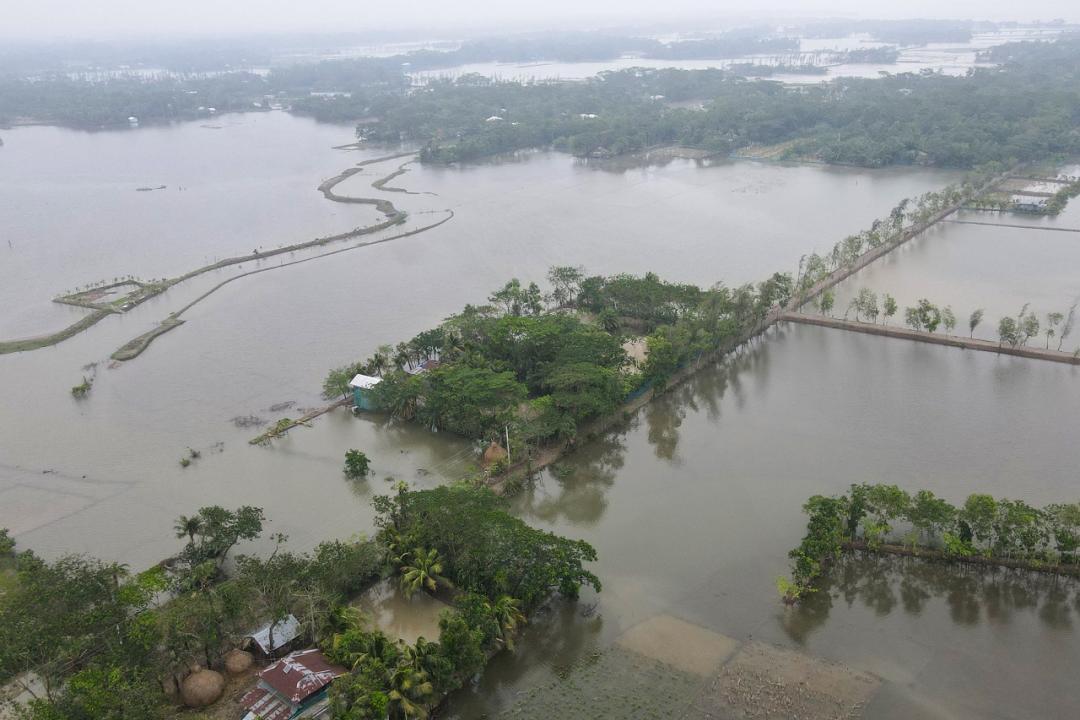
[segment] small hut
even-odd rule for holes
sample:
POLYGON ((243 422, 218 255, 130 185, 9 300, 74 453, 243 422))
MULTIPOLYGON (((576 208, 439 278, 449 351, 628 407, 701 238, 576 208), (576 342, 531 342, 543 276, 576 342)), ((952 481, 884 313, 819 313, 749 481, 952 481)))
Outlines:
POLYGON ((300 634, 300 625, 298 620, 291 614, 272 623, 268 623, 248 635, 250 642, 250 648, 254 655, 265 662, 281 656, 289 651, 295 644, 300 634))
POLYGON ((349 383, 349 387, 352 389, 354 409, 370 411, 377 409, 377 403, 373 397, 372 390, 383 380, 379 377, 369 376, 361 374, 357 374, 349 383))

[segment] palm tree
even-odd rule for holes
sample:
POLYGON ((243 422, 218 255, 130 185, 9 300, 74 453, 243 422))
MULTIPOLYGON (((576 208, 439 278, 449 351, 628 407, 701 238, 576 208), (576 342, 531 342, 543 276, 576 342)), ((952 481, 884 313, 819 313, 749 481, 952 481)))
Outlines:
POLYGON ((410 542, 405 534, 393 527, 387 527, 382 532, 382 538, 387 554, 388 562, 400 566, 407 564, 410 553, 406 548, 406 544, 410 542))
POLYGON ((390 717, 407 719, 414 718, 421 720, 428 717, 426 706, 434 695, 434 686, 430 681, 426 672, 416 670, 410 666, 403 664, 399 664, 390 677, 390 685, 391 689, 388 695, 390 702, 390 717))
POLYGON ((200 515, 189 516, 181 515, 174 525, 177 538, 189 537, 189 546, 193 546, 195 541, 195 535, 199 534, 204 528, 204 522, 200 515))
POLYGON ((502 642, 508 649, 513 650, 513 636, 519 625, 525 624, 526 619, 520 609, 520 601, 508 595, 501 595, 492 606, 492 613, 498 623, 502 642))
POLYGON ((402 576, 401 585, 407 597, 411 597, 416 591, 425 589, 431 592, 435 591, 439 583, 447 584, 445 579, 441 575, 443 568, 437 549, 425 550, 421 548, 417 548, 409 554, 410 563, 402 565, 400 569, 402 576))
POLYGON ((430 642, 421 636, 417 640, 415 645, 409 645, 402 643, 400 663, 408 666, 417 671, 429 672, 431 664, 438 658, 439 643, 435 642, 430 642))

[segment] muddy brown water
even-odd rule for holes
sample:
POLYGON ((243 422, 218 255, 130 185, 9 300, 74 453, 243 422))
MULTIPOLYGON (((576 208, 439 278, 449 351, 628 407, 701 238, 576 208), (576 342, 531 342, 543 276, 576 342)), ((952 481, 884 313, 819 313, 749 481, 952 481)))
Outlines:
MULTIPOLYGON (((230 419, 252 415, 271 421, 319 405, 318 388, 326 370, 429 327, 467 302, 476 303, 512 275, 540 282, 551 264, 581 264, 598 273, 650 271, 685 282, 737 284, 796 267, 799 256, 865 226, 901 199, 944 185, 956 175, 920 170, 876 171, 678 160, 661 167, 597 165, 546 152, 465 168, 412 167, 393 184, 438 195, 391 196, 420 225, 427 211, 454 208, 455 220, 427 234, 237 281, 187 312, 185 325, 160 338, 138 360, 110 370, 107 355, 228 274, 211 273, 51 349, 0 357, 0 523, 46 557, 80 550, 142 567, 176 551, 172 521, 204 504, 260 504, 271 519, 267 532, 286 532, 295 548, 372 531, 370 497, 390 489, 389 476, 424 487, 465 475, 474 459, 473 448, 456 438, 337 411, 263 449, 246 445, 257 429, 238 427, 230 419), (341 457, 352 446, 372 456, 375 474, 364 482, 345 481, 341 457), (68 391, 99 362, 90 396, 77 402, 68 391), (189 446, 203 452, 188 468, 178 464, 189 446)), ((799 507, 808 495, 864 480, 933 488, 955 500, 976 489, 1041 502, 1075 499, 1076 446, 1068 428, 1079 401, 1076 370, 813 328, 783 328, 762 344, 639 412, 626 429, 581 447, 564 481, 549 476, 513 503, 525 520, 596 544, 604 592, 538 615, 514 656, 500 656, 477 688, 454 697, 448 712, 463 719, 508 711, 523 694, 569 677, 594 653, 618 648, 610 667, 642 666, 618 638, 656 616, 676 619, 660 627, 700 627, 743 648, 749 638, 798 649, 882 678, 875 718, 927 706, 944 717, 1065 717, 1080 704, 1066 669, 1076 662, 1075 597, 1051 602, 1057 591, 912 581, 905 564, 886 574, 895 601, 882 601, 882 570, 857 569, 832 601, 785 612, 772 585, 804 527, 799 507)), ((62 320, 48 301, 55 291, 116 275, 173 275, 204 260, 371 222, 371 211, 327 202, 314 190, 319 181, 386 149, 348 153, 329 149, 349 140, 350 130, 271 113, 222 123, 220 132, 192 124, 108 135, 26 127, 6 133, 0 175, 5 229, 16 228, 11 247, 0 241, 1 327, 13 334, 62 320), (190 172, 184 183, 164 173, 179 153, 190 172), (199 203, 172 186, 203 181, 199 203), (132 208, 134 201, 176 203, 176 207, 132 208), (145 184, 169 184, 167 192, 135 193, 145 184)), ((338 190, 360 195, 400 161, 352 177, 338 190)), ((648 671, 682 693, 687 677, 661 663, 648 671)), ((635 648, 663 648, 663 635, 635 648)), ((1013 275, 1015 287, 1034 285, 1034 280, 1013 275)), ((625 692, 629 674, 610 689, 625 692)))
MULTIPOLYGON (((577 605, 560 604, 536 619, 516 656, 499 655, 477 689, 454 696, 449 717, 542 717, 517 704, 534 687, 572 687, 583 658, 623 645, 640 624, 667 615, 741 644, 758 641, 844 664, 853 673, 869 673, 882 682, 867 705, 865 717, 1036 718, 1072 716, 1080 703, 1069 669, 1080 657, 1076 633, 1080 599, 1076 583, 1023 573, 975 571, 893 559, 852 560, 828 576, 825 589, 795 611, 780 605, 773 580, 787 571, 786 552, 800 540, 806 524, 799 507, 811 494, 841 492, 854 482, 892 482, 910 489, 926 487, 956 502, 975 490, 1042 503, 1078 496, 1074 469, 1080 458, 1068 419, 1080 402, 1080 373, 1074 368, 803 326, 789 326, 774 332, 768 340, 640 410, 628 426, 562 461, 570 477, 548 476, 514 501, 518 513, 531 523, 592 542, 598 550, 603 593, 587 593, 577 605)), ((601 679, 588 675, 597 695, 616 692, 649 695, 633 673, 601 679)), ((653 657, 694 656, 677 632, 649 652, 653 657)), ((680 717, 687 706, 672 706, 670 717, 680 717)))

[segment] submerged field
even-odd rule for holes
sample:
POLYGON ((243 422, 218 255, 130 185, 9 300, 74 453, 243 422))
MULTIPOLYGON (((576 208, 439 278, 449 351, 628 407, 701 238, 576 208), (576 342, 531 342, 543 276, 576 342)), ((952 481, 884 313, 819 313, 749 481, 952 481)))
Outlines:
MULTIPOLYGON (((1064 717, 1080 702, 1070 670, 1080 659, 1075 633, 1078 589, 1070 582, 926 565, 917 561, 851 558, 828 576, 824 590, 794 611, 781 606, 774 584, 805 527, 800 505, 813 493, 835 493, 864 480, 927 488, 954 501, 976 491, 1041 503, 1073 500, 1080 452, 1071 434, 1080 388, 1077 368, 808 327, 786 326, 643 408, 621 428, 582 446, 512 501, 524 520, 596 545, 604 591, 534 616, 515 654, 500 653, 477 687, 451 698, 449 717, 550 717, 555 708, 573 707, 588 717, 756 717, 739 688, 756 678, 779 683, 767 707, 814 717, 823 702, 866 717, 1064 717), (825 695, 795 697, 788 691, 810 676, 825 695)), ((390 184, 427 195, 391 195, 415 220, 430 210, 454 209, 454 221, 423 235, 240 280, 198 305, 136 361, 110 368, 106 357, 206 287, 161 296, 52 349, 0 357, 0 422, 13 429, 0 452, 0 523, 45 557, 80 550, 144 567, 176 551, 172 520, 205 504, 258 504, 296 549, 372 530, 370 498, 390 490, 389 477, 424 488, 464 476, 474 463, 475 449, 458 438, 337 411, 263 449, 246 444, 266 424, 315 406, 324 371, 434 324, 466 303, 479 303, 511 276, 540 281, 551 264, 581 264, 594 273, 655 272, 670 280, 734 285, 796 268, 801 254, 823 250, 889 211, 900 199, 941 187, 956 175, 922 170, 877 171, 678 160, 658 168, 585 163, 557 154, 527 153, 510 160, 463 168, 410 167, 390 184), (358 483, 341 477, 342 453, 355 446, 370 455, 375 475, 358 483), (90 395, 78 402, 68 390, 86 374, 95 378, 90 395), (202 453, 189 467, 179 466, 189 447, 202 453)), ((191 148, 190 176, 209 178, 195 207, 178 202, 164 213, 131 210, 129 201, 167 202, 165 193, 127 193, 127 183, 155 181, 121 174, 68 190, 85 205, 79 216, 51 215, 46 173, 20 202, 26 225, 0 269, 14 314, 6 317, 4 332, 58 319, 48 298, 119 263, 142 278, 184 270, 189 262, 352 226, 372 213, 324 200, 315 186, 368 154, 328 150, 344 133, 290 118, 281 132, 317 164, 293 164, 291 150, 271 159, 274 180, 239 177, 216 166, 202 135, 229 131, 187 126, 131 136, 148 158, 191 148), (228 198, 246 198, 231 216, 228 198)), ((1044 295, 1049 306, 1070 293, 1070 233, 1050 233, 1045 248, 1017 230, 951 225, 934 230, 846 283, 895 294, 902 305, 925 295, 956 308, 984 301, 989 314, 1044 295)), ((370 607, 404 632, 430 632, 431 614, 395 605, 388 595, 370 607)), ((352 176, 337 191, 359 195, 396 163, 352 176)), ((63 142, 101 144, 96 153, 115 152, 113 137, 70 135, 63 142)), ((261 154, 257 131, 242 146, 261 154)))
MULTIPOLYGON (((582 537, 597 546, 604 593, 584 600, 590 616, 568 607, 537 623, 518 657, 499 657, 476 693, 454 698, 455 718, 512 708, 518 694, 555 681, 561 668, 617 643, 628 629, 657 616, 670 616, 741 643, 751 638, 843 664, 853 673, 869 673, 883 681, 864 717, 1045 717, 1059 715, 1079 701, 1062 669, 1079 659, 1072 638, 1079 596, 1076 583, 1004 572, 990 573, 892 560, 851 561, 829 577, 825 590, 794 611, 780 605, 773 579, 787 571, 786 553, 805 531, 800 506, 810 494, 843 491, 850 483, 879 481, 929 489, 952 500, 983 491, 1038 503, 1075 497, 1071 469, 1079 459, 1068 438, 1067 418, 1080 398, 1077 369, 795 325, 642 409, 626 429, 582 450, 564 462, 565 480, 550 475, 515 501, 523 518, 563 534, 582 537), (1041 455, 1034 447, 1054 448, 1055 460, 1041 455)), ((601 684, 606 693, 637 687, 630 677, 616 674, 601 684)), ((665 652, 680 656, 686 641, 674 638, 665 652)))

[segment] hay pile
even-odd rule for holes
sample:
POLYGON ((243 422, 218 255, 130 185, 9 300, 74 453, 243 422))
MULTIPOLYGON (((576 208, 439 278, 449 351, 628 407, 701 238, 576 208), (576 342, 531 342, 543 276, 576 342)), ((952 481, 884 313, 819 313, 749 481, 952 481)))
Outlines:
POLYGON ((185 705, 194 708, 206 707, 214 703, 222 696, 225 685, 225 679, 220 673, 210 670, 197 669, 182 681, 181 696, 185 705))

